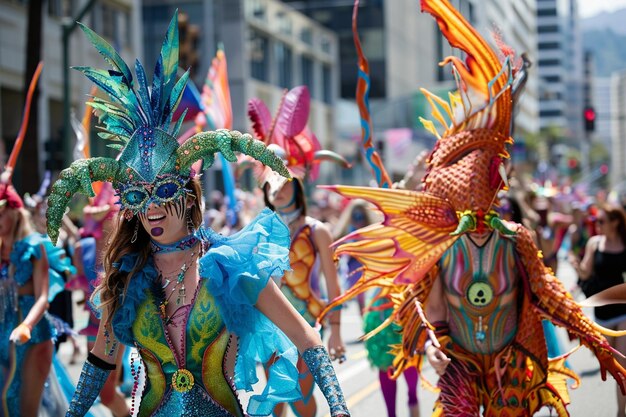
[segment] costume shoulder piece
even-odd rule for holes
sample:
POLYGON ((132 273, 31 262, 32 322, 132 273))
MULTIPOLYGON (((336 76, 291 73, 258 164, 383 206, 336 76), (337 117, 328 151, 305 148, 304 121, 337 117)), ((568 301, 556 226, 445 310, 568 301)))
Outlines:
POLYGON ((235 370, 235 388, 252 391, 252 385, 258 381, 256 362, 267 363, 275 352, 279 359, 269 368, 269 381, 262 393, 251 397, 247 411, 251 415, 269 415, 277 403, 294 401, 302 396, 298 386, 297 349, 282 331, 258 310, 254 307, 260 294, 270 279, 281 277, 289 268, 289 254, 290 238, 288 229, 275 213, 266 208, 248 225, 238 233, 228 237, 222 237, 209 229, 206 238, 212 243, 207 253, 200 261, 200 273, 203 278, 207 279, 210 291, 215 298, 224 321, 228 329, 239 337, 239 349, 235 370))
POLYGON ((236 161, 235 151, 246 154, 277 171, 282 175, 290 177, 283 163, 263 143, 237 131, 221 130, 197 133, 180 144, 177 138, 185 113, 176 121, 172 118, 181 98, 188 79, 188 71, 176 81, 179 54, 177 13, 170 23, 159 57, 155 66, 151 88, 149 88, 145 71, 139 60, 135 64, 135 79, 129 68, 112 46, 90 29, 81 24, 82 31, 113 69, 106 70, 84 67, 75 68, 96 84, 110 99, 95 98, 89 103, 99 114, 100 122, 104 125, 99 136, 112 142, 109 146, 121 151, 118 159, 101 157, 78 160, 65 169, 52 187, 47 214, 49 236, 56 242, 62 217, 71 198, 77 192, 93 197, 92 181, 111 182, 118 196, 125 218, 130 220, 134 215, 147 209, 150 202, 167 203, 178 199, 186 192, 185 185, 194 173, 191 168, 193 163, 203 158, 208 165, 213 163, 215 152, 221 152, 226 159, 232 162, 236 161))
POLYGON ((75 273, 75 268, 71 265, 71 261, 66 255, 64 250, 53 245, 46 235, 34 233, 16 242, 10 256, 11 262, 15 268, 15 279, 18 285, 22 285, 31 278, 33 271, 33 267, 32 258, 41 259, 42 255, 42 247, 46 254, 49 266, 49 301, 52 301, 59 292, 63 291, 65 285, 65 281, 63 275, 67 273, 75 273))

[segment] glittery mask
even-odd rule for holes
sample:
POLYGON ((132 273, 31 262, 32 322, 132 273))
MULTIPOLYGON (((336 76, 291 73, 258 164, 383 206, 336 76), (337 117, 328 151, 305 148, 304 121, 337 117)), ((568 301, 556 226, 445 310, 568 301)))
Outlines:
POLYGON ((159 206, 176 201, 192 191, 185 188, 186 182, 184 178, 174 175, 166 175, 158 178, 154 183, 134 183, 127 185, 123 185, 120 194, 120 203, 124 208, 133 212, 146 212, 149 205, 153 202, 159 206))
POLYGON ((98 51, 111 66, 111 70, 101 70, 88 67, 75 68, 96 84, 98 88, 108 95, 109 101, 95 96, 89 104, 98 112, 99 120, 104 126, 98 136, 113 141, 109 146, 120 151, 119 159, 95 158, 77 160, 61 173, 51 192, 47 214, 49 237, 56 242, 62 217, 71 198, 77 192, 93 197, 92 181, 110 182, 120 197, 121 209, 133 215, 146 210, 152 201, 159 204, 179 199, 187 191, 183 188, 190 178, 192 164, 202 159, 208 167, 213 163, 215 153, 219 151, 230 162, 237 162, 236 151, 248 155, 286 177, 291 177, 283 163, 260 141, 253 139, 251 135, 229 130, 221 130, 197 133, 180 145, 176 139, 185 116, 186 111, 174 122, 173 115, 182 97, 189 75, 188 71, 177 81, 178 57, 178 16, 177 12, 171 21, 154 70, 151 88, 148 87, 145 70, 139 61, 135 62, 135 79, 130 69, 111 45, 87 27, 80 25, 84 33, 98 51))

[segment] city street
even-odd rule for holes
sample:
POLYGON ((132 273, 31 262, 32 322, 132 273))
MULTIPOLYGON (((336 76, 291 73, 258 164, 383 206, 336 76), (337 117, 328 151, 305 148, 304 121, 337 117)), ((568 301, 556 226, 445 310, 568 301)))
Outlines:
MULTIPOLYGON (((361 334, 361 321, 355 303, 350 303, 343 314, 343 338, 348 350, 348 361, 341 365, 336 366, 338 377, 343 388, 353 417, 386 417, 386 412, 376 372, 369 366, 363 344, 357 340, 361 334)), ((572 404, 568 408, 572 417, 613 417, 616 413, 615 389, 616 385, 612 379, 606 382, 602 382, 599 371, 599 366, 588 350, 581 348, 570 357, 569 363, 582 378, 582 385, 577 389, 570 391, 572 404)), ((420 386, 419 391, 420 411, 422 417, 430 416, 436 395, 420 386)), ((406 384, 401 377, 398 384, 397 417, 408 417, 406 384)), ((576 281, 573 268, 562 261, 558 274, 567 288, 572 288, 576 281)), ((329 417, 325 403, 320 391, 316 390, 315 395, 321 410, 317 416, 329 417)), ((425 361, 423 376, 432 383, 436 383, 436 375, 425 361)), ((83 362, 68 367, 75 381, 78 377, 83 362)), ((559 339, 568 349, 574 347, 569 341, 564 331, 559 331, 559 339)), ((64 363, 68 363, 70 346, 66 343, 61 350, 61 356, 64 363)), ((96 417, 109 415, 101 405, 93 408, 96 417)), ((538 413, 537 417, 546 417, 551 415, 549 410, 545 409, 538 413)), ((248 395, 242 394, 242 401, 245 405, 248 395)), ((295 416, 290 412, 289 417, 295 416)))

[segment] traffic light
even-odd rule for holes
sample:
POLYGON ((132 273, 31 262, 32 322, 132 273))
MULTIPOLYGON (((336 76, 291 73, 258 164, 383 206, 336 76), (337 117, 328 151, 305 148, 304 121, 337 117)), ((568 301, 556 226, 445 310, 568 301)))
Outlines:
POLYGON ((179 31, 179 66, 185 70, 190 69, 190 75, 193 76, 199 65, 199 55, 197 51, 200 39, 200 28, 197 24, 190 24, 188 15, 184 13, 179 13, 178 19, 179 31))
POLYGON ((609 168, 607 164, 602 164, 599 169, 601 174, 603 175, 607 175, 609 171, 609 168))
POLYGON ((578 160, 575 158, 569 158, 567 163, 568 167, 570 170, 574 170, 578 168, 578 160))
POLYGON ((592 107, 586 107, 583 114, 584 118, 585 126, 585 131, 588 132, 594 132, 595 130, 596 113, 594 108, 592 107))

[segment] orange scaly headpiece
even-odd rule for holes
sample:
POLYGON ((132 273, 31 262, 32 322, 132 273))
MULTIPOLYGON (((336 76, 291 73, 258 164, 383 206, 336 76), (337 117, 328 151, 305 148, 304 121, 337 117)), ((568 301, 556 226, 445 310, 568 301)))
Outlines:
POLYGON ((518 69, 513 67, 510 48, 503 48, 504 63, 467 21, 448 2, 427 0, 421 0, 422 9, 435 17, 443 34, 452 46, 468 54, 465 63, 457 57, 448 57, 440 65, 451 63, 458 90, 450 94, 448 102, 422 89, 432 107, 432 115, 443 128, 443 133, 439 133, 432 121, 421 120, 425 127, 438 137, 438 141, 428 161, 428 171, 423 180, 426 192, 447 200, 459 214, 471 214, 473 220, 466 222, 468 226, 482 224, 482 219, 492 209, 497 193, 506 183, 504 160, 510 157, 505 146, 513 142, 510 135, 513 101, 512 85, 518 69))

